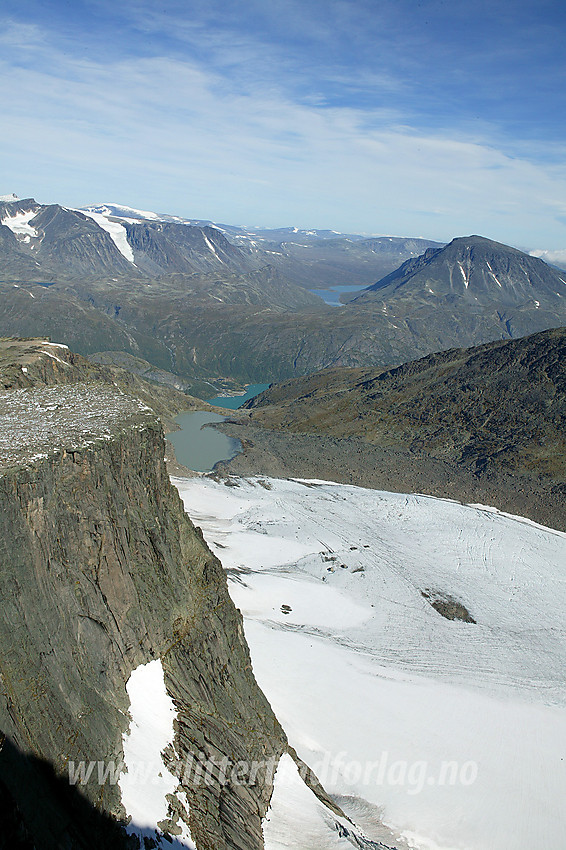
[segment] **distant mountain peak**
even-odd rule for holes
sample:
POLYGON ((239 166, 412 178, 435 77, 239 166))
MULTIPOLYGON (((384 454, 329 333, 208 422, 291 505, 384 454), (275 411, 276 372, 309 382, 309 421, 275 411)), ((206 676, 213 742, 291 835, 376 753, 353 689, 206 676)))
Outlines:
POLYGON ((15 202, 20 200, 20 199, 15 193, 11 193, 11 194, 0 195, 0 202, 7 203, 15 202))
POLYGON ((479 235, 454 238, 446 247, 428 249, 419 257, 409 259, 396 270, 370 287, 356 300, 361 303, 377 299, 385 301, 412 298, 461 298, 478 306, 506 307, 533 304, 538 308, 541 304, 554 305, 566 296, 565 282, 558 272, 543 261, 514 248, 479 235))

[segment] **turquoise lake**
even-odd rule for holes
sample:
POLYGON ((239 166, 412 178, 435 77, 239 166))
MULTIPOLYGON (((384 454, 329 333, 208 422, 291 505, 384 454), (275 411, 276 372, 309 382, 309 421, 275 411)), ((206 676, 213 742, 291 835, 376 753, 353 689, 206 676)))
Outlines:
POLYGON ((211 399, 207 399, 208 403, 217 406, 232 410, 237 409, 243 405, 247 401, 268 388, 271 384, 251 384, 246 388, 246 392, 242 395, 228 396, 218 396, 211 399))

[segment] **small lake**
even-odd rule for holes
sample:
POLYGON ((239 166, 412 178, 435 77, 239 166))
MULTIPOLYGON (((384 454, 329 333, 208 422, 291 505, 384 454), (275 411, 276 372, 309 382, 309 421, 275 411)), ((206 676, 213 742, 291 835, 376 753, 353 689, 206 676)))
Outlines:
POLYGON ((339 300, 340 293, 348 293, 361 292, 364 288, 357 285, 338 285, 323 289, 318 289, 308 290, 312 293, 320 297, 327 305, 340 307, 343 306, 339 300))
POLYGON ((233 410, 239 408, 247 401, 269 388, 270 384, 248 384, 245 394, 232 396, 219 396, 207 400, 209 404, 233 410))
MULTIPOLYGON (((217 462, 231 459, 242 450, 240 440, 229 437, 210 425, 225 421, 225 417, 219 414, 205 411, 183 413, 174 418, 181 429, 166 435, 174 448, 177 461, 195 472, 210 472, 217 462)), ((220 396, 209 400, 210 404, 234 410, 270 386, 269 384, 256 384, 247 386, 245 393, 237 396, 220 396)))
POLYGON ((210 472, 218 461, 231 459, 242 449, 239 441, 226 435, 214 428, 205 426, 215 423, 224 421, 225 417, 218 414, 204 411, 198 411, 179 415, 175 419, 181 430, 169 433, 167 437, 174 447, 176 457, 178 462, 194 471, 201 472, 210 472))

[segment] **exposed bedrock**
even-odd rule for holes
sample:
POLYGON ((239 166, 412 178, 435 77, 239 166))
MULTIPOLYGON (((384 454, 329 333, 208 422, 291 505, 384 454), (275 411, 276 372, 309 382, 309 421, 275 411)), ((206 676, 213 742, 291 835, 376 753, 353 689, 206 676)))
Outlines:
MULTIPOLYGON (((182 503, 166 472, 162 427, 151 411, 109 385, 90 384, 83 394, 75 386, 23 390, 27 415, 13 424, 16 444, 4 447, 0 481, 0 728, 17 749, 35 757, 22 771, 15 770, 11 743, 0 754, 0 779, 5 799, 14 799, 27 829, 42 847, 119 846, 115 833, 109 839, 77 814, 79 810, 50 787, 51 798, 41 790, 47 780, 37 765, 43 759, 64 780, 70 761, 120 761, 129 705, 125 684, 134 667, 160 656, 168 689, 177 706, 179 718, 175 744, 181 760, 189 755, 227 757, 230 762, 278 759, 286 745, 285 736, 254 678, 240 615, 230 600, 223 569, 183 510, 182 503)), ((200 850, 262 848, 261 823, 271 792, 271 777, 259 771, 254 784, 242 787, 230 783, 186 784, 192 834, 200 850)), ((124 819, 117 785, 99 783, 96 775, 81 789, 97 810, 124 819)), ((12 392, 1 397, 11 412, 12 392)))

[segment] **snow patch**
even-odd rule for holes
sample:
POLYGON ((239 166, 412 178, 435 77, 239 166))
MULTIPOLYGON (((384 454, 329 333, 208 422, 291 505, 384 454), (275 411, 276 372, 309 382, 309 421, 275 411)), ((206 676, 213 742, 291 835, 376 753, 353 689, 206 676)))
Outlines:
POLYGON ((182 823, 182 835, 171 843, 165 840, 161 842, 158 824, 167 818, 169 807, 167 795, 174 795, 179 782, 168 770, 161 755, 164 749, 174 741, 175 706, 166 689, 161 659, 157 659, 135 669, 132 673, 126 686, 130 702, 131 723, 129 730, 123 737, 123 744, 125 771, 120 776, 119 781, 122 803, 131 820, 128 829, 129 834, 137 835, 141 840, 145 837, 157 840, 159 847, 195 848, 186 824, 182 823))
POLYGON ((54 360, 64 365, 70 365, 67 363, 63 360, 52 353, 47 351, 42 351, 42 353, 54 360))
POLYGON ((219 256, 218 255, 214 246, 210 240, 208 238, 204 232, 203 233, 203 237, 206 244, 211 251, 220 262, 223 262, 219 256))
POLYGON ((492 277, 500 288, 503 288, 502 285, 497 277, 493 271, 489 261, 486 261, 489 271, 490 276, 492 277))
POLYGON ((38 237, 37 231, 29 224, 30 220, 38 214, 36 209, 31 211, 19 212, 12 216, 7 216, 3 218, 1 223, 6 226, 17 236, 23 237, 24 240, 29 241, 29 239, 38 237))
POLYGON ((467 289, 469 285, 469 281, 467 276, 460 262, 458 260, 458 265, 462 274, 464 281, 465 288, 467 289))

